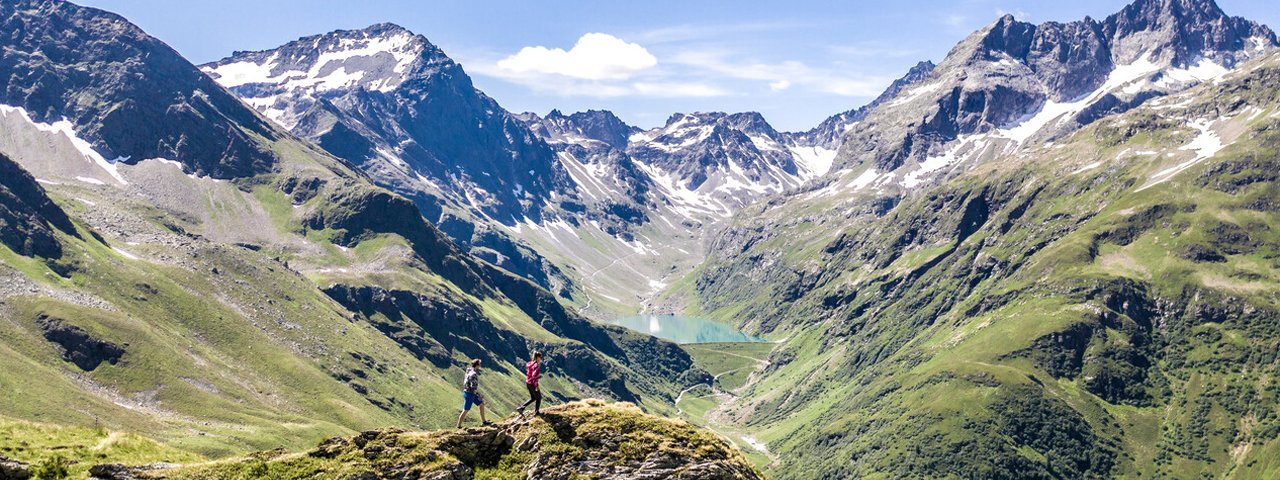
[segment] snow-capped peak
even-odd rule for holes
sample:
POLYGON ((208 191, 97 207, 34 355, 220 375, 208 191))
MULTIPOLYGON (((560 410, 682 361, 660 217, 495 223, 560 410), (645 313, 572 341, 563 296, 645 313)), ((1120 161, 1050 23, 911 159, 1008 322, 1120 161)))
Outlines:
POLYGON ((392 91, 412 75, 414 64, 430 54, 428 50, 435 49, 425 39, 393 24, 379 24, 360 30, 342 30, 300 39, 273 50, 254 52, 238 52, 226 59, 202 66, 201 69, 222 85, 234 91, 273 121, 291 129, 299 112, 291 112, 274 107, 276 97, 286 94, 297 97, 313 97, 328 91, 361 89, 386 93, 392 91))

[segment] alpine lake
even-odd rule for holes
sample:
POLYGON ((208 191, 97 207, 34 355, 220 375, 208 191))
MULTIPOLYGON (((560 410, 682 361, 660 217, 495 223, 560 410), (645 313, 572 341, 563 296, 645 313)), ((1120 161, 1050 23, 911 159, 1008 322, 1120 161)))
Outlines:
POLYGON ((681 344, 716 343, 757 343, 768 342, 765 339, 747 334, 728 324, 690 316, 662 314, 644 314, 616 319, 609 323, 681 344))

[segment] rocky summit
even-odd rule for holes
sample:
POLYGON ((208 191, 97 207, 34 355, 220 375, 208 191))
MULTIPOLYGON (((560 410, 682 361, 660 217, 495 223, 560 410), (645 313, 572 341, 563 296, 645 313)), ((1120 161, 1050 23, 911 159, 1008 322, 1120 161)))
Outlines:
POLYGON ((716 436, 685 423, 647 415, 631 404, 585 401, 547 409, 540 417, 512 418, 493 426, 453 431, 411 432, 400 430, 374 430, 351 437, 335 437, 300 455, 274 451, 256 453, 242 459, 185 467, 131 469, 106 465, 91 468, 97 478, 108 479, 300 478, 368 478, 465 480, 475 478, 526 478, 565 479, 574 478, 622 479, 655 478, 723 480, 747 480, 764 479, 735 448, 716 436))

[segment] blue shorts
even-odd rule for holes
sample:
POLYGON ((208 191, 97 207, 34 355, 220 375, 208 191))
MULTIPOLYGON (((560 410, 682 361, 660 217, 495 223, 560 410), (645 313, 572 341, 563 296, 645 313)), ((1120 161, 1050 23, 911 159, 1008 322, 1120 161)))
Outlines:
POLYGON ((476 393, 465 391, 463 391, 463 396, 464 402, 463 411, 469 411, 473 405, 483 405, 484 403, 483 397, 476 393))

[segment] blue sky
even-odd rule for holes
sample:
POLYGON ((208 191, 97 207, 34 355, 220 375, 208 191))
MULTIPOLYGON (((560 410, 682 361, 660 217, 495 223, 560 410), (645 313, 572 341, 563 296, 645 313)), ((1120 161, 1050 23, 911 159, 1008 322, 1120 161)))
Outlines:
MULTIPOLYGON (((221 59, 236 50, 266 50, 303 36, 383 22, 394 22, 425 36, 464 66, 478 87, 512 111, 609 109, 633 125, 648 128, 662 124, 672 112, 760 110, 778 130, 807 130, 829 115, 863 105, 919 60, 939 61, 956 42, 1006 12, 1030 22, 1075 20, 1089 15, 1100 19, 1123 8, 1125 0, 990 0, 808 1, 770 2, 666 0, 635 2, 560 0, 542 2, 505 0, 452 2, 393 0, 355 2, 331 0, 229 0, 194 2, 166 0, 86 0, 78 2, 120 13, 197 63, 221 59)), ((1280 16, 1272 0, 1218 0, 1225 12, 1275 26, 1280 16)))

